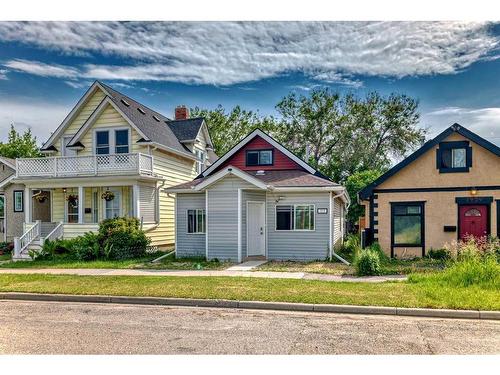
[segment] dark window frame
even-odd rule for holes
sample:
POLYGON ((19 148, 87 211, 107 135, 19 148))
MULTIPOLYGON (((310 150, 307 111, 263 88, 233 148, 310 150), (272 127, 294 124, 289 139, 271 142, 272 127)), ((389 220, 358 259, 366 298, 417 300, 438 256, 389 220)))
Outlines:
POLYGON ((312 232, 316 231, 316 204, 312 203, 297 203, 295 204, 277 204, 275 207, 275 231, 280 232, 312 232), (297 208, 302 206, 307 206, 310 216, 309 225, 309 229, 297 229, 296 224, 297 212, 297 208), (287 207, 291 207, 290 214, 290 229, 278 229, 278 210, 281 206, 281 208, 287 207))
POLYGON ((425 201, 401 201, 399 202, 390 202, 391 210, 391 257, 394 257, 394 248, 401 247, 410 247, 415 248, 422 247, 422 257, 425 256, 425 201), (403 244, 405 243, 397 244, 395 242, 395 234, 394 230, 395 224, 395 209, 398 207, 410 207, 420 207, 420 214, 406 214, 406 216, 420 216, 420 244, 403 244))
POLYGON ((13 193, 13 211, 16 212, 24 212, 24 199, 25 199, 23 190, 14 190, 13 193), (21 193, 21 202, 22 202, 20 210, 16 210, 16 193, 21 193))
POLYGON ((469 141, 452 141, 448 142, 443 142, 439 143, 439 147, 436 151, 436 167, 439 171, 439 173, 464 173, 469 172, 470 167, 472 167, 472 148, 469 141), (442 160, 445 152, 452 153, 454 149, 465 149, 466 153, 466 167, 449 167, 443 166, 442 160))
POLYGON ((189 208, 191 209, 187 209, 186 216, 187 221, 186 222, 186 233, 189 235, 206 234, 206 210, 202 208, 189 208), (190 211, 193 211, 194 213, 193 231, 190 231, 190 211), (201 210, 202 216, 202 223, 197 222, 199 217, 198 215, 201 210), (201 223, 201 232, 200 229, 200 225, 201 223))
POLYGON ((246 150, 245 155, 245 164, 247 167, 262 166, 273 166, 274 164, 274 149, 270 148, 272 149, 254 149, 246 150), (271 153, 271 163, 260 163, 260 152, 267 152, 270 151, 271 153), (248 157, 249 153, 255 153, 253 152, 257 152, 259 156, 258 155, 258 160, 256 164, 249 164, 248 157))

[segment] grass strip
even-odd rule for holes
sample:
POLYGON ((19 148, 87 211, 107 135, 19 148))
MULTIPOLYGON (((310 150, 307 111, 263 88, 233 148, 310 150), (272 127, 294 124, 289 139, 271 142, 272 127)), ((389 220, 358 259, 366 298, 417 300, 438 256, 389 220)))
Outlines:
POLYGON ((5 274, 0 276, 0 291, 7 292, 58 293, 64 294, 95 295, 143 296, 189 298, 273 301, 357 305, 465 309, 500 310, 500 291, 496 288, 482 288, 478 286, 462 287, 452 287, 443 285, 439 280, 420 275, 415 281, 408 282, 364 283, 341 283, 310 280, 280 279, 264 279, 237 277, 178 277, 156 276, 89 276, 29 274, 25 275, 5 274))

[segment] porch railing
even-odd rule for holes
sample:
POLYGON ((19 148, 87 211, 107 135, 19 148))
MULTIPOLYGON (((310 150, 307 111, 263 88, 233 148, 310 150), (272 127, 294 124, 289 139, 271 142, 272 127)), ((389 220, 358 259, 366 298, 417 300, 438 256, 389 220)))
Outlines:
POLYGON ((150 175, 153 173, 153 156, 140 153, 129 153, 125 154, 114 154, 83 156, 65 156, 34 158, 26 158, 16 159, 17 177, 59 177, 90 176, 119 174, 134 173, 150 175))
POLYGON ((45 241, 52 241, 58 239, 62 237, 64 233, 64 229, 63 224, 62 222, 59 222, 51 232, 44 237, 42 239, 41 244, 42 246, 45 241))
POLYGON ((14 258, 20 258, 22 253, 23 253, 34 240, 40 236, 40 227, 41 229, 40 221, 37 220, 34 225, 30 228, 20 237, 14 237, 14 258))

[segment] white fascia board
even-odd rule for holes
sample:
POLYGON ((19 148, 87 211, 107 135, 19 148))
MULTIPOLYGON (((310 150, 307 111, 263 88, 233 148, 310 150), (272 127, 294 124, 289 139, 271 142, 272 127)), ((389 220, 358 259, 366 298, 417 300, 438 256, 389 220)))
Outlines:
POLYGON ((0 182, 0 189, 9 184, 15 177, 15 175, 12 175, 0 182))
POLYGON ((263 132, 259 129, 256 129, 248 135, 241 141, 229 151, 203 172, 203 176, 207 176, 215 169, 227 160, 251 140, 255 137, 259 136, 275 147, 310 173, 315 174, 316 170, 308 164, 296 156, 272 138, 263 132))
POLYGON ((214 175, 209 177, 201 183, 196 186, 195 190, 199 191, 218 181, 227 175, 232 174, 263 190, 267 190, 269 187, 268 185, 246 173, 237 168, 232 166, 228 166, 228 167, 218 172, 214 175))
POLYGON ((326 187, 274 187, 274 191, 277 192, 340 192, 346 189, 342 186, 328 186, 326 187))
POLYGON ((64 130, 69 123, 75 118, 82 106, 86 104, 88 100, 95 92, 97 88, 100 88, 103 92, 107 93, 101 85, 100 86, 96 80, 92 85, 87 91, 82 98, 78 101, 76 105, 52 134, 47 141, 43 144, 42 149, 49 147, 54 141, 64 130))
POLYGON ((4 157, 0 157, 0 162, 6 165, 15 171, 16 170, 16 166, 14 162, 14 164, 5 158, 4 157))

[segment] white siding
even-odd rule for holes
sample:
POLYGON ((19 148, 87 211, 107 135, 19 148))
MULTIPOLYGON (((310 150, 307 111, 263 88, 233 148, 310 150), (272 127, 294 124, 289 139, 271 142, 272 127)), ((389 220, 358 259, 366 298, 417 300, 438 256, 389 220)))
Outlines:
POLYGON ((329 214, 317 214, 318 208, 325 208, 329 211, 329 193, 293 193, 267 194, 268 259, 275 260, 323 260, 328 258, 329 254, 329 227, 330 225, 329 214), (314 204, 316 212, 315 217, 315 231, 276 231, 275 223, 276 217, 275 213, 276 201, 278 197, 285 197, 279 201, 278 205, 297 204, 314 204))
POLYGON ((140 214, 140 216, 144 223, 154 223, 156 220, 155 210, 156 204, 156 190, 154 187, 142 185, 139 185, 140 214))
POLYGON ((229 175, 209 188, 208 199, 208 216, 207 220, 208 228, 208 259, 216 258, 222 260, 227 260, 238 261, 238 189, 251 189, 256 187, 235 176, 229 175))
POLYGON ((206 255, 205 236, 204 234, 187 234, 187 209, 205 209, 205 193, 195 194, 177 194, 176 197, 176 257, 188 257, 199 256, 203 257, 206 255))

